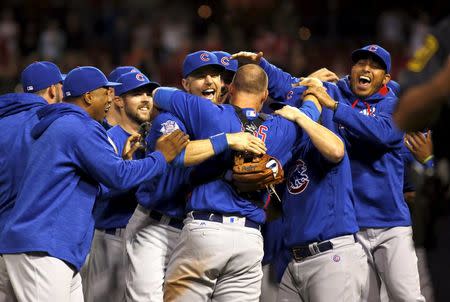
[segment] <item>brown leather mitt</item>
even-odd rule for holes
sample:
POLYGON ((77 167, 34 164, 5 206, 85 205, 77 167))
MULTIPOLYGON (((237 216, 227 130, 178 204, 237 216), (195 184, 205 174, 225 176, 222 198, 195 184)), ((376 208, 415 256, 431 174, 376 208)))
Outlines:
POLYGON ((284 181, 284 172, 281 164, 276 158, 266 154, 259 156, 249 156, 238 152, 234 159, 234 164, 233 168, 232 181, 234 185, 239 192, 251 192, 263 189, 266 189, 284 181))

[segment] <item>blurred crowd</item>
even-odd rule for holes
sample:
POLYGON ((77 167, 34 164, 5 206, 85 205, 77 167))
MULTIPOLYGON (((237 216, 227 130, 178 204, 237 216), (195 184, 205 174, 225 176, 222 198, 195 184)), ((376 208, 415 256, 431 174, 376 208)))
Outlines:
POLYGON ((393 79, 408 57, 418 46, 423 36, 437 17, 439 11, 446 8, 448 4, 437 2, 427 3, 427 11, 412 1, 407 9, 387 6, 387 1, 368 2, 363 8, 350 1, 342 3, 336 0, 318 1, 307 3, 292 0, 278 1, 273 0, 173 1, 151 0, 106 1, 98 0, 58 1, 6 1, 0 5, 0 93, 11 91, 17 86, 20 71, 33 61, 42 60, 54 61, 64 72, 81 65, 96 66, 108 74, 116 65, 130 65, 137 66, 154 80, 169 85, 178 86, 181 75, 181 64, 185 55, 193 50, 224 50, 232 53, 239 50, 263 51, 266 58, 293 74, 302 75, 322 67, 327 67, 342 76, 351 64, 347 54, 360 45, 375 42, 383 46, 391 52, 393 64, 393 79))

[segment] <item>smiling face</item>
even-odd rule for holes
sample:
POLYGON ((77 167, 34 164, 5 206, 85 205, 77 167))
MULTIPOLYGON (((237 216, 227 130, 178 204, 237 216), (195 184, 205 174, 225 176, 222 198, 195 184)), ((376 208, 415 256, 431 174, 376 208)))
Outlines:
POLYGON ((107 87, 101 87, 85 94, 84 97, 89 99, 87 100, 90 104, 90 110, 89 112, 92 118, 100 122, 103 121, 107 113, 111 106, 113 95, 113 91, 107 87))
POLYGON ((352 67, 350 77, 350 83, 352 91, 359 97, 366 98, 378 92, 381 87, 389 82, 390 78, 390 75, 386 73, 384 65, 375 57, 371 56, 366 57, 362 57, 356 61, 352 67))
POLYGON ((184 88, 188 93, 209 99, 214 103, 220 103, 221 87, 222 87, 220 74, 221 70, 216 67, 212 66, 206 66, 196 70, 189 75, 188 75, 186 79, 182 79, 182 84, 184 88))
POLYGON ((153 105, 153 99, 148 91, 148 88, 142 88, 133 90, 122 95, 124 107, 123 107, 125 112, 128 117, 139 125, 150 120, 151 113, 153 105))

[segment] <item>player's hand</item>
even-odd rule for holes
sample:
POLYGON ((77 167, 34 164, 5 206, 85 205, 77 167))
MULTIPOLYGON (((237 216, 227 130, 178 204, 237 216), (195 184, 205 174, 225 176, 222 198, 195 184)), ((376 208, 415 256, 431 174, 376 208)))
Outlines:
POLYGON ((155 149, 161 152, 165 158, 168 163, 169 163, 185 148, 189 141, 189 136, 180 130, 178 129, 171 133, 166 135, 161 136, 156 142, 155 149))
POLYGON ((122 158, 125 160, 132 160, 135 152, 137 150, 141 147, 140 141, 141 135, 139 134, 133 134, 128 137, 128 138, 125 143, 122 154, 122 158))
POLYGON ((322 68, 308 75, 308 79, 309 78, 311 77, 316 78, 323 82, 331 82, 336 83, 339 79, 339 78, 335 73, 331 71, 326 68, 322 68))
POLYGON ((274 111, 274 114, 282 116, 284 118, 293 122, 296 122, 299 118, 306 117, 306 115, 302 112, 298 108, 287 105, 282 108, 278 110, 274 111))
POLYGON ((404 144, 410 151, 413 155, 415 159, 421 163, 424 163, 426 159, 430 157, 433 153, 433 145, 431 137, 431 131, 428 131, 426 135, 421 132, 411 132, 406 134, 404 138, 404 144))
POLYGON ((335 100, 331 98, 331 96, 327 93, 327 89, 324 87, 319 87, 313 86, 315 87, 310 87, 306 90, 303 93, 304 98, 306 95, 310 94, 316 97, 321 106, 326 107, 330 109, 334 109, 336 105, 336 104, 335 100))
POLYGON ((266 153, 267 149, 264 142, 260 139, 247 132, 240 132, 236 133, 227 133, 226 136, 228 143, 229 147, 233 150, 238 151, 249 152, 253 153, 257 155, 261 155, 266 153))
POLYGON ((238 60, 239 66, 245 65, 248 64, 259 64, 261 59, 263 56, 263 52, 254 53, 252 52, 242 51, 231 55, 230 59, 238 60))
POLYGON ((301 81, 294 83, 290 86, 294 87, 292 88, 300 86, 315 87, 323 87, 323 84, 321 80, 315 77, 304 77, 306 78, 301 78, 301 81))

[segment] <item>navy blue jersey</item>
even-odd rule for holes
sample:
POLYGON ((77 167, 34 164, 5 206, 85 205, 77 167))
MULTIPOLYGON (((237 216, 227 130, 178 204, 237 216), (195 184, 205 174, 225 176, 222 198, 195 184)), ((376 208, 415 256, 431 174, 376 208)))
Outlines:
MULTIPOLYGON (((96 201, 93 212, 95 223, 95 228, 100 229, 121 228, 125 228, 135 209, 137 204, 135 196, 135 188, 131 190, 123 192, 111 192, 110 195, 105 198, 100 198, 96 201)), ((117 149, 119 157, 121 155, 126 141, 131 134, 125 131, 119 124, 110 128, 107 132, 108 137, 112 140, 117 149)), ((136 152, 133 159, 138 159, 136 156, 136 152)))
POLYGON ((20 183, 24 174, 26 164, 33 140, 30 134, 31 130, 39 120, 36 114, 37 110, 48 104, 43 98, 35 94, 23 93, 0 95, 0 129, 4 130, 0 138, 0 233, 15 202, 17 196, 20 183))
MULTIPOLYGON (((242 124, 233 106, 229 105, 216 105, 199 97, 187 94, 181 91, 167 88, 159 88, 154 97, 154 101, 157 106, 176 115, 183 123, 192 139, 205 139, 218 133, 233 133, 242 131, 242 124)), ((198 186, 194 189, 187 205, 187 210, 205 211, 244 216, 258 223, 262 223, 266 220, 264 210, 236 193, 232 186, 226 181, 221 178, 198 186)), ((302 133, 296 124, 277 116, 268 118, 257 130, 258 135, 265 143, 268 149, 267 153, 277 158, 284 164, 291 158, 293 148, 301 137, 302 133)), ((219 162, 228 162, 231 168, 232 152, 226 152, 215 159, 219 162)), ((253 115, 256 119, 257 114, 250 109, 244 110, 249 118, 253 115)))
POLYGON ((32 146, 17 198, 16 203, 0 236, 0 253, 46 252, 51 256, 67 262, 79 270, 84 262, 90 248, 94 229, 92 210, 101 183, 115 190, 128 190, 140 183, 165 172, 167 165, 164 156, 158 151, 140 161, 125 161, 115 153, 103 127, 95 121, 81 108, 72 104, 62 103, 43 107, 36 113, 41 119, 32 130, 31 134, 35 141, 32 146))
MULTIPOLYGON (((186 199, 189 192, 189 174, 192 168, 170 166, 164 174, 140 185, 136 193, 136 196, 139 203, 146 208, 155 210, 168 216, 182 219, 185 215, 186 199)), ((186 132, 185 126, 177 117, 167 112, 160 113, 153 121, 151 129, 147 138, 148 152, 154 151, 156 142, 159 137, 164 134, 168 134, 178 129, 186 132)))

